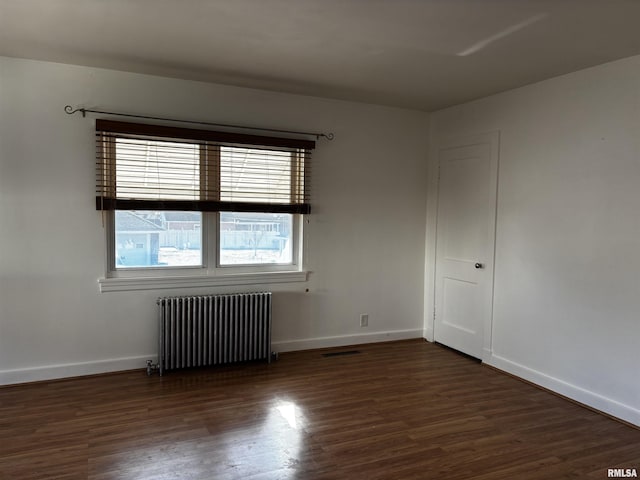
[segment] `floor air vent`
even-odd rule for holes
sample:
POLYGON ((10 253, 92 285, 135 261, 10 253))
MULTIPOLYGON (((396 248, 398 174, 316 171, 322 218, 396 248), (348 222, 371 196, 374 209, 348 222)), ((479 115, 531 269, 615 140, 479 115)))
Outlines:
POLYGON ((330 357, 339 356, 354 355, 359 354, 362 352, 355 350, 351 350, 349 351, 332 352, 324 353, 321 355, 324 357, 330 357))

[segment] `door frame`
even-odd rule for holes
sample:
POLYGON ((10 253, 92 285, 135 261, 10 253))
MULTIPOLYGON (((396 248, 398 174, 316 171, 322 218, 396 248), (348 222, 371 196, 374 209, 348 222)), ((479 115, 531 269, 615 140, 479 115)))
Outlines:
POLYGON ((485 264, 488 277, 487 294, 490 298, 490 310, 486 316, 483 329, 483 354, 481 359, 484 363, 492 357, 492 334, 495 292, 495 256, 496 246, 499 166, 500 131, 496 130, 482 133, 459 135, 448 137, 440 141, 432 143, 431 158, 429 169, 429 188, 433 194, 428 196, 430 207, 427 208, 427 230, 425 296, 425 327, 424 336, 428 341, 435 342, 435 309, 437 294, 436 269, 438 226, 438 216, 440 192, 439 174, 440 170, 440 152, 450 148, 470 146, 477 144, 490 144, 490 191, 495 193, 495 203, 488 219, 489 223, 488 233, 489 251, 485 264))

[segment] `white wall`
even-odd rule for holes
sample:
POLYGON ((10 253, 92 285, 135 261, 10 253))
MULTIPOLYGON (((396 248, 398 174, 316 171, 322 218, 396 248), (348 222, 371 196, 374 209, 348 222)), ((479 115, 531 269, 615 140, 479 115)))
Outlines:
MULTIPOLYGON (((0 384, 140 367, 156 354, 156 299, 159 295, 200 293, 205 290, 156 291, 99 293, 96 281, 105 274, 105 235, 94 202, 94 117, 67 116, 62 109, 67 104, 148 115, 299 130, 335 132, 334 142, 320 140, 314 155, 313 210, 305 237, 309 282, 274 286, 274 349, 283 350, 422 336, 423 308, 427 134, 428 115, 418 112, 96 69, 0 57, 0 384), (369 328, 359 328, 359 313, 369 313, 369 328)), ((216 292, 260 289, 259 285, 206 290, 216 292)))
MULTIPOLYGON (((431 116, 432 152, 429 171, 434 171, 437 143, 450 136, 500 130, 500 149, 493 331, 492 340, 493 356, 489 363, 636 424, 640 424, 640 80, 640 57, 633 57, 437 112, 431 116)), ((429 187, 427 264, 433 266, 436 180, 432 174, 429 187)), ((433 309, 433 269, 427 269, 427 313, 433 309)), ((432 321, 427 314, 427 331, 432 337, 432 321)))

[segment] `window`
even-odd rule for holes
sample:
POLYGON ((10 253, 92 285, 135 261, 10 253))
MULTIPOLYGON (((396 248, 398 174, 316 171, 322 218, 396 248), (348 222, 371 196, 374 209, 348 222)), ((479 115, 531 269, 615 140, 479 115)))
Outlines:
POLYGON ((316 145, 312 141, 138 124, 97 119, 97 185, 96 208, 104 212, 107 220, 109 276, 144 276, 161 272, 165 275, 180 274, 220 275, 229 272, 256 272, 300 269, 301 216, 310 211, 308 182, 311 149, 316 145))
POLYGON ((221 212, 219 224, 219 266, 265 264, 293 264, 293 215, 289 214, 221 212))
POLYGON ((202 232, 203 214, 198 212, 149 211, 127 210, 119 210, 114 212, 114 249, 114 269, 125 269, 159 267, 194 267, 203 266, 202 244, 202 232))

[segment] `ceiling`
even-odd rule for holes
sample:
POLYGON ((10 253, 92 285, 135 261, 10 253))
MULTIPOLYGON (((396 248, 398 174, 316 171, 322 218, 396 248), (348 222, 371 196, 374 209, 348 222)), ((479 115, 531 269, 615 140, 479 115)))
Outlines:
POLYGON ((624 57, 640 54, 640 0, 55 0, 0 0, 0 55, 98 67, 331 98, 365 102, 431 111, 624 57))

